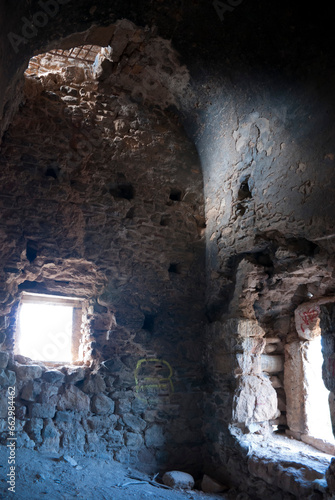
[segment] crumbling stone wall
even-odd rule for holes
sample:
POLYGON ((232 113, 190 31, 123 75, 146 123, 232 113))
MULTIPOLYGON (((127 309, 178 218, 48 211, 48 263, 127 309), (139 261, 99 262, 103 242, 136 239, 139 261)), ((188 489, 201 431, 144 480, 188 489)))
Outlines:
MULTIPOLYGON (((250 489, 252 483, 246 464, 246 451, 240 441, 239 434, 232 431, 232 422, 245 425, 249 418, 244 432, 267 439, 267 429, 287 432, 287 396, 284 385, 284 360, 285 346, 298 340, 293 314, 298 305, 309 300, 334 295, 334 228, 333 219, 334 207, 333 184, 333 154, 330 146, 334 132, 333 121, 334 114, 333 99, 324 102, 323 98, 301 82, 291 95, 285 81, 278 81, 264 70, 260 79, 246 62, 241 72, 231 66, 232 82, 218 75, 211 80, 211 89, 215 88, 209 103, 204 95, 199 105, 207 127, 195 130, 196 142, 204 169, 207 233, 207 312, 210 323, 207 329, 209 379, 205 429, 208 444, 207 463, 213 458, 207 472, 234 480, 237 470, 250 489), (256 366, 251 363, 256 354, 269 364, 260 370, 276 393, 278 414, 271 413, 272 397, 266 398, 266 418, 256 419, 254 391, 251 386, 246 390, 247 377, 255 377, 256 366), (247 321, 263 329, 265 345, 251 339, 248 344, 239 333, 239 326, 247 321), (242 394, 244 398, 244 422, 234 422, 237 398, 242 394), (237 354, 243 357, 242 371, 238 364, 237 354)), ((325 95, 329 92, 329 84, 322 82, 325 95)), ((261 379, 257 391, 262 394, 261 379)), ((248 327, 251 338, 253 328, 248 327)))
MULTIPOLYGON (((204 315, 204 219, 201 169, 195 149, 187 138, 175 114, 153 105, 145 106, 131 98, 125 91, 100 76, 103 86, 96 80, 86 80, 85 71, 73 67, 40 77, 27 77, 25 84, 25 101, 4 138, 1 156, 1 243, 2 333, 2 393, 10 383, 17 391, 19 445, 54 451, 65 449, 93 452, 107 450, 120 460, 151 470, 169 465, 195 471, 201 462, 202 365, 204 315), (83 360, 74 366, 47 366, 20 356, 13 357, 16 313, 22 290, 85 298, 82 330, 83 360), (147 377, 154 381, 148 385, 147 377)), ((1 408, 1 418, 5 419, 5 408, 1 408)))
MULTIPOLYGON (((238 443, 230 435, 231 423, 236 415, 236 398, 242 395, 244 399, 244 423, 250 422, 245 432, 266 435, 269 424, 283 433, 288 429, 286 416, 287 404, 284 383, 284 348, 298 340, 293 314, 299 304, 334 293, 333 226, 334 201, 331 186, 324 176, 331 176, 333 158, 328 141, 333 133, 332 126, 325 118, 317 132, 306 122, 298 109, 299 105, 308 111, 307 96, 303 96, 300 104, 294 104, 287 95, 283 102, 270 95, 267 104, 260 102, 255 111, 252 83, 241 82, 240 90, 230 89, 239 105, 227 102, 221 112, 218 96, 215 111, 208 109, 208 116, 213 116, 212 133, 200 134, 198 146, 206 167, 204 171, 207 225, 207 260, 208 270, 207 309, 210 322, 207 332, 207 343, 214 348, 208 352, 215 362, 210 364, 211 386, 216 389, 208 400, 206 434, 214 443, 220 443, 215 449, 213 467, 219 475, 247 474, 244 462, 238 459, 244 454, 243 446, 238 453, 238 443), (259 366, 252 366, 252 358, 257 352, 260 357, 266 355, 267 369, 264 358, 263 375, 276 392, 278 414, 271 413, 272 397, 266 397, 266 416, 257 415, 254 393, 263 394, 261 379, 255 391, 247 380, 242 378, 255 376, 259 366), (250 320, 263 329, 265 344, 253 341, 247 345, 239 332, 239 325, 250 320), (243 366, 236 371, 238 353, 242 354, 243 366), (233 331, 229 326, 232 321, 236 323, 233 331)), ((248 335, 253 336, 250 325, 248 335)))
MULTIPOLYGON (((190 85, 181 99, 180 112, 186 129, 197 147, 204 173, 207 226, 207 315, 211 323, 206 340, 208 347, 207 397, 205 430, 208 449, 204 459, 207 467, 223 477, 229 472, 232 481, 245 479, 246 489, 251 475, 266 478, 257 466, 247 469, 246 451, 229 430, 240 380, 249 373, 240 369, 258 368, 260 359, 276 369, 269 377, 278 399, 279 419, 274 425, 286 426, 282 363, 285 344, 292 344, 298 339, 293 320, 294 310, 312 294, 315 298, 334 295, 333 268, 334 214, 333 172, 334 152, 332 148, 334 133, 333 55, 331 51, 332 17, 325 4, 322 9, 302 9, 298 4, 274 2, 269 11, 267 2, 242 2, 222 15, 206 1, 188 2, 139 2, 130 9, 123 1, 101 2, 80 2, 75 10, 69 2, 57 17, 15 56, 6 38, 0 46, 4 69, 0 79, 1 97, 4 107, 2 125, 6 128, 20 99, 15 91, 25 63, 34 52, 57 47, 60 42, 72 43, 64 36, 84 31, 94 24, 103 26, 128 16, 139 25, 158 26, 159 34, 174 41, 190 71, 190 85), (246 322, 266 332, 261 337, 266 342, 242 338, 238 328, 229 328, 246 322), (249 347, 257 349, 255 353, 248 352, 249 347), (222 340, 222 332, 228 332, 227 337, 222 340)), ((1 25, 1 33, 19 28, 21 15, 31 16, 40 9, 39 2, 32 0, 27 8, 26 2, 17 2, 17 8, 10 15, 8 6, 0 4, 8 26, 1 25)), ((85 264, 99 290, 104 286, 106 273, 88 259, 85 264)), ((92 293, 82 274, 73 273, 72 279, 60 277, 60 281, 71 283, 80 275, 81 296, 91 297, 92 293)), ((103 300, 98 306, 111 322, 118 313, 103 300)), ((123 58, 126 71, 116 73, 128 86, 134 76, 123 58)), ((143 321, 147 326, 155 323, 151 305, 143 321)), ((12 249, 10 236, 3 243, 9 260, 12 249)), ((13 329, 13 321, 9 318, 2 323, 7 329, 13 329)), ((84 33, 88 43, 99 43, 89 33, 84 33)), ((5 311, 12 311, 10 301, 5 294, 5 311)), ((180 270, 178 262, 173 260, 170 270, 180 270)), ((246 427, 259 433, 261 425, 246 427)), ((132 97, 142 102, 140 92, 132 97)), ((268 373, 263 365, 261 378, 268 373)), ((7 268, 15 271, 19 264, 7 268)))

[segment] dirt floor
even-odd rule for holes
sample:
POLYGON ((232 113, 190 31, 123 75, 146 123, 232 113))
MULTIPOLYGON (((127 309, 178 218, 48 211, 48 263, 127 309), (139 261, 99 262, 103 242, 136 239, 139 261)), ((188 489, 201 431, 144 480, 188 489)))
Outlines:
POLYGON ((208 494, 195 490, 178 491, 164 488, 160 484, 154 485, 149 483, 153 478, 107 458, 77 457, 72 462, 71 457, 55 455, 45 455, 33 450, 21 449, 16 451, 15 464, 15 493, 8 490, 7 475, 10 471, 8 461, 9 455, 7 447, 0 446, 0 499, 14 498, 18 500, 70 500, 74 499, 85 500, 142 500, 146 499, 159 500, 227 500, 231 498, 222 494, 208 494))

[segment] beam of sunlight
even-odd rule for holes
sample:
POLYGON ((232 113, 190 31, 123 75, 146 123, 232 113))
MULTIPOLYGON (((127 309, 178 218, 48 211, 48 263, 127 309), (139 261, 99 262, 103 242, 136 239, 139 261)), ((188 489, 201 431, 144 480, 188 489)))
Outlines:
POLYGON ((56 361, 69 362, 73 359, 71 353, 73 308, 69 306, 31 303, 23 303, 20 309, 19 324, 20 322, 19 353, 35 360, 46 361, 56 361))

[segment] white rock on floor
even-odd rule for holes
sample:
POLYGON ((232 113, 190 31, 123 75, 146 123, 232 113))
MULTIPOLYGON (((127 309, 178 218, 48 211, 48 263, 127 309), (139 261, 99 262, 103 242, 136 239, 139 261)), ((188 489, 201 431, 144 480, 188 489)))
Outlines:
POLYGON ((172 471, 166 472, 163 476, 163 483, 168 486, 175 489, 193 489, 195 482, 193 477, 189 474, 184 472, 178 471, 172 471))

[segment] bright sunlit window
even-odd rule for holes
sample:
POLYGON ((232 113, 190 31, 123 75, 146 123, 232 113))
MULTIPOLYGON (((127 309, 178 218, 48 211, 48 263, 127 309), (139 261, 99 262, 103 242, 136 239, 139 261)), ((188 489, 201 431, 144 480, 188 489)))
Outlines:
POLYGON ((73 359, 73 331, 74 307, 79 305, 74 299, 67 299, 43 295, 31 294, 25 294, 22 299, 19 310, 18 323, 18 330, 16 352, 31 359, 49 362, 71 362, 73 359))
POLYGON ((329 404, 329 392, 326 388, 322 376, 322 366, 324 361, 322 353, 321 340, 321 335, 308 342, 308 349, 306 352, 306 361, 304 369, 305 377, 305 382, 307 389, 307 395, 305 403, 307 418, 308 434, 314 437, 325 440, 330 442, 334 442, 329 404))

